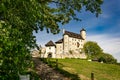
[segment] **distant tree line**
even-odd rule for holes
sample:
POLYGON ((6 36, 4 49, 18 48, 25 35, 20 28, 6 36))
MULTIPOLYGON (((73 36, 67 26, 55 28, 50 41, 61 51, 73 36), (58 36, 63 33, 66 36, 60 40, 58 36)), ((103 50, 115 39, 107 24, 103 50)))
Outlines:
POLYGON ((89 59, 96 60, 100 62, 108 63, 112 64, 117 63, 117 61, 111 54, 103 52, 103 51, 99 45, 95 42, 91 41, 89 41, 84 44, 84 48, 83 49, 86 54, 87 55, 89 59))

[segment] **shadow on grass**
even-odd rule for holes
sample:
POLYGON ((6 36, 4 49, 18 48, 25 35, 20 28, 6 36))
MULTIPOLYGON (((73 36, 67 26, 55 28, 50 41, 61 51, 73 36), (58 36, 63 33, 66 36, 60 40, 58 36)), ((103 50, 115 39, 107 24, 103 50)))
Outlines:
POLYGON ((59 68, 55 68, 55 70, 56 70, 65 76, 71 79, 72 80, 81 80, 78 76, 77 74, 72 74, 64 70, 59 68))
POLYGON ((49 64, 47 65, 53 68, 61 74, 66 77, 70 78, 72 80, 81 80, 80 77, 79 78, 77 74, 73 74, 66 71, 61 68, 64 66, 64 65, 58 62, 58 59, 49 59, 45 58, 47 59, 42 59, 43 62, 47 64, 49 64))

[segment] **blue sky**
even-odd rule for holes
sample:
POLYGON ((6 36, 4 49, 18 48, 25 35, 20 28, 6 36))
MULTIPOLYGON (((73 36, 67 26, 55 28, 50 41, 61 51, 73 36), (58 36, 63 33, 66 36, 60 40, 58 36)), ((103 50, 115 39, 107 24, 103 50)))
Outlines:
MULTIPOLYGON (((120 61, 120 4, 119 6, 120 0, 104 0, 104 2, 102 6, 101 5, 102 9, 102 14, 97 18, 96 19, 95 15, 89 12, 85 12, 83 9, 82 13, 76 15, 82 19, 82 21, 81 22, 73 21, 72 21, 69 23, 63 26, 60 26, 61 30, 63 28, 66 30, 71 31, 77 33, 79 33, 82 28, 85 28, 87 33, 87 40, 89 41, 93 41, 97 42, 104 51, 104 52, 112 54, 118 61, 119 63, 120 61)), ((44 44, 45 44, 50 40, 56 41, 60 39, 61 37, 62 39, 62 32, 60 32, 60 33, 56 35, 52 35, 51 33, 47 34, 46 31, 42 31, 41 33, 40 30, 38 34, 34 33, 34 36, 35 34, 37 40, 37 44, 44 46, 44 44)))

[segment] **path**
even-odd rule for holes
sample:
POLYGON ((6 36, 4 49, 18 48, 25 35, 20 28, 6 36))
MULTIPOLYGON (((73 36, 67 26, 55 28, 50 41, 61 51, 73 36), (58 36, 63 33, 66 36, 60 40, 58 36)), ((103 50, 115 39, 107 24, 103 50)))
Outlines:
POLYGON ((52 68, 51 68, 46 64, 39 60, 41 59, 38 58, 33 58, 33 60, 35 64, 35 68, 37 73, 40 77, 42 80, 71 80, 69 78, 65 77, 61 74, 52 68))

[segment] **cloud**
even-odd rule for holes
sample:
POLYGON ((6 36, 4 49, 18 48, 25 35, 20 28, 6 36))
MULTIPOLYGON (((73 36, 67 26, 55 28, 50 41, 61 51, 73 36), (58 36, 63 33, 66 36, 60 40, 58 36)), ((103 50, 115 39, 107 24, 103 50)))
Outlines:
POLYGON ((108 19, 110 18, 110 15, 105 13, 104 13, 100 15, 101 18, 108 19))
POLYGON ((45 29, 44 31, 40 31, 37 33, 33 32, 33 35, 36 36, 36 40, 38 41, 36 41, 38 45, 40 45, 44 46, 48 41, 52 40, 54 42, 60 39, 61 37, 62 39, 62 33, 61 32, 58 34, 54 35, 51 33, 47 33, 45 29))
POLYGON ((109 28, 109 32, 112 34, 115 33, 113 34, 120 35, 120 19, 116 19, 116 21, 114 20, 115 21, 114 24, 114 26, 113 24, 111 28, 109 28))
MULTIPOLYGON (((93 34, 89 34, 88 36, 87 34, 87 41, 94 41, 98 43, 105 53, 109 53, 115 57, 118 61, 119 63, 120 61, 120 37, 113 37, 112 35, 104 34, 95 34, 97 35, 93 34)), ((37 34, 34 33, 34 35, 35 35, 37 40, 37 44, 44 46, 49 40, 51 40, 55 42, 56 41, 60 39, 61 37, 62 39, 62 33, 56 35, 50 34, 52 33, 48 34, 47 35, 46 31, 42 31, 44 32, 40 32, 37 34)))
POLYGON ((118 61, 119 63, 120 61, 120 38, 118 37, 113 37, 109 35, 105 34, 101 34, 99 35, 89 35, 87 39, 89 41, 94 41, 98 43, 99 46, 100 44, 100 46, 103 50, 104 52, 109 53, 115 57, 118 61))

